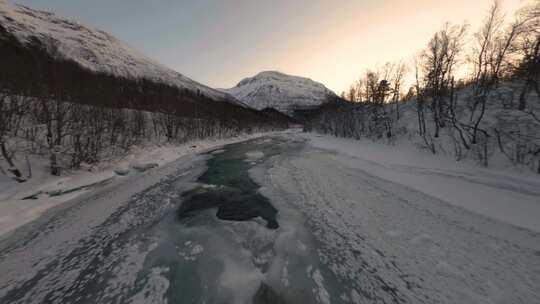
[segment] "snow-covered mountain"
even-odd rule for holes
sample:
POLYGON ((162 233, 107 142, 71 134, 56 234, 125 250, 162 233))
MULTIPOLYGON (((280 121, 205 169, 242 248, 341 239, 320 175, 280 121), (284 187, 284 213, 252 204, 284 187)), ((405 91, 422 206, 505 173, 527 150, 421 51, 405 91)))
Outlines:
POLYGON ((239 82, 237 86, 223 91, 229 93, 247 105, 256 109, 273 108, 284 113, 290 114, 296 109, 303 109, 318 106, 328 101, 330 97, 336 97, 335 93, 328 89, 322 84, 307 78, 289 75, 275 71, 266 71, 260 73, 253 77, 246 78, 239 82))
POLYGON ((4 0, 0 0, 0 24, 9 32, 17 37, 21 42, 25 43, 35 38, 65 58, 75 61, 83 67, 96 72, 101 72, 134 79, 144 78, 190 90, 194 92, 198 92, 215 100, 225 100, 235 103, 239 103, 236 99, 224 92, 210 88, 156 62, 107 33, 82 24, 77 21, 57 16, 52 13, 33 9, 20 5, 9 3, 4 0))

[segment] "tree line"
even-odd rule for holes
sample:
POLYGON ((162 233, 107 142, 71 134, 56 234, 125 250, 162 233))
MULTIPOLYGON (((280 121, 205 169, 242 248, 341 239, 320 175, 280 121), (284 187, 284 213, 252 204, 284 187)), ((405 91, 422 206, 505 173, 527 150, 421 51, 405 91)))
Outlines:
POLYGON ((261 130, 287 128, 288 118, 268 114, 233 104, 226 100, 214 100, 202 94, 148 79, 133 79, 87 70, 74 61, 63 58, 55 47, 55 41, 44 42, 34 37, 23 43, 0 25, 0 119, 0 154, 8 167, 8 173, 21 182, 27 179, 15 163, 24 155, 35 154, 47 155, 50 160, 50 174, 60 175, 62 167, 79 168, 83 164, 95 164, 106 158, 125 153, 133 146, 147 142, 173 142, 178 143, 210 137, 224 137, 261 130))
POLYGON ((457 159, 473 157, 486 167, 494 155, 499 151, 515 164, 532 166, 540 174, 540 95, 540 0, 534 0, 518 10, 512 20, 507 21, 498 1, 494 2, 488 11, 479 29, 472 31, 467 24, 455 25, 447 23, 431 37, 426 47, 414 57, 411 63, 389 63, 376 69, 368 70, 341 97, 349 102, 330 106, 312 115, 306 128, 345 137, 383 139, 393 142, 397 136, 409 135, 411 131, 421 139, 422 145, 434 153, 451 150, 457 159), (415 117, 403 117, 412 111, 415 117), (414 119, 414 131, 411 124, 414 119))

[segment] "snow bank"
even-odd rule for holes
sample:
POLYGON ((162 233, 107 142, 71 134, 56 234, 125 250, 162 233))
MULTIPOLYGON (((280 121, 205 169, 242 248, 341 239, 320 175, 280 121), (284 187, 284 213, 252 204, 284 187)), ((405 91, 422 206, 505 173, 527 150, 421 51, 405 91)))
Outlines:
POLYGON ((481 168, 469 162, 457 162, 448 157, 418 150, 417 146, 404 144, 395 146, 380 144, 365 140, 355 141, 314 134, 305 135, 312 145, 318 148, 335 151, 335 156, 354 168, 360 168, 375 176, 403 185, 437 198, 453 205, 517 226, 540 232, 540 176, 530 173, 481 168))

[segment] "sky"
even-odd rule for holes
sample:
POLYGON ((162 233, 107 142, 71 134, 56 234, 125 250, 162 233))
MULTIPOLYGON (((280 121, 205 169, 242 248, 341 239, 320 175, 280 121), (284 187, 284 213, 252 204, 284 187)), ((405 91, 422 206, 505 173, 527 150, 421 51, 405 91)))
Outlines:
MULTIPOLYGON (((344 91, 368 68, 372 68, 390 61, 408 60, 427 44, 430 37, 446 22, 459 23, 468 22, 472 28, 477 27, 491 4, 492 0, 327 0, 195 0, 11 0, 31 7, 51 11, 62 16, 74 18, 85 24, 108 32, 163 64, 195 80, 216 88, 234 87, 240 80, 266 70, 277 70, 285 73, 307 77, 320 82, 336 92, 344 91)), ((511 11, 519 7, 523 0, 502 0, 505 11, 511 11)))

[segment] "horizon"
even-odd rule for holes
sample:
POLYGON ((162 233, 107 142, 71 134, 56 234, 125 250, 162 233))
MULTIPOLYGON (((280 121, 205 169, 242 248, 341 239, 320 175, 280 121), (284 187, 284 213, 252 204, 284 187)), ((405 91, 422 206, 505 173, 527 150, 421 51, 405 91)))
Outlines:
MULTIPOLYGON (((493 1, 489 0, 476 1, 473 5, 461 0, 450 3, 435 1, 417 0, 404 3, 397 1, 337 1, 280 1, 272 4, 247 1, 237 1, 233 4, 207 0, 194 3, 163 1, 159 3, 146 3, 142 1, 119 1, 111 4, 101 0, 90 3, 82 1, 54 0, 45 2, 36 0, 14 0, 13 2, 78 20, 82 23, 106 31, 160 63, 194 80, 213 88, 230 88, 236 86, 242 79, 253 76, 263 71, 278 71, 286 74, 305 77, 321 83, 339 95, 361 76, 366 69, 373 69, 386 63, 400 61, 409 62, 413 55, 425 46, 431 36, 447 22, 455 24, 467 22, 471 27, 470 33, 475 31, 493 1), (409 8, 417 8, 406 14, 402 13, 409 8), (131 14, 123 14, 127 7, 131 14), (263 16, 257 11, 265 11, 263 16)), ((501 2, 503 9, 509 16, 526 1, 519 0, 507 0, 501 2)))

